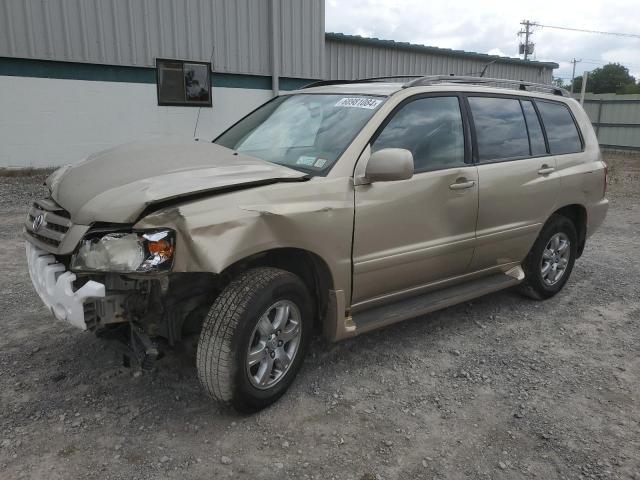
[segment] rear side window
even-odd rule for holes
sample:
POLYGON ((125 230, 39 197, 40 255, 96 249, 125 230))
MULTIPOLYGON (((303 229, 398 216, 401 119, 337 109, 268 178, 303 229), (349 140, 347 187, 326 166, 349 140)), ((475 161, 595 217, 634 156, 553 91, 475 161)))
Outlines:
POLYGON ((377 151, 386 148, 403 148, 412 152, 414 159, 414 172, 418 172, 464 166, 464 139, 462 119, 458 97, 430 97, 415 100, 405 105, 398 111, 384 128, 372 145, 372 150, 377 151))
POLYGON ((475 127, 478 150, 478 158, 480 162, 488 162, 529 156, 529 142, 524 117, 520 103, 517 99, 482 97, 468 97, 475 127))
POLYGON ((538 116, 531 101, 522 100, 521 102, 528 130, 531 149, 531 153, 533 156, 544 155, 547 153, 543 133, 538 116))
POLYGON ((547 137, 549 143, 550 153, 555 155, 562 154, 579 152, 583 149, 580 137, 572 116, 567 106, 561 103, 555 102, 550 102, 537 100, 536 103, 544 124, 547 137))

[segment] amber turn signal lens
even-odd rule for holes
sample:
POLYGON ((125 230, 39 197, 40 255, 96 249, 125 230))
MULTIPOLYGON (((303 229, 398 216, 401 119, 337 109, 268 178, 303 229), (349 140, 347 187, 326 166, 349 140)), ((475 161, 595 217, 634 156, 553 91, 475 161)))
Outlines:
POLYGON ((167 240, 161 239, 161 240, 150 242, 148 242, 148 249, 151 254, 155 256, 159 256, 162 258, 171 258, 174 252, 174 248, 172 244, 167 240))

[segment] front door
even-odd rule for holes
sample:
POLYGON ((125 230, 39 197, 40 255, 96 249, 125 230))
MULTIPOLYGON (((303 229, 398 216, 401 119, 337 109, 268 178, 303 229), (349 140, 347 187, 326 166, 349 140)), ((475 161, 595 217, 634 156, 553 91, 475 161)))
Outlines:
POLYGON ((409 294, 425 285, 465 273, 472 259, 478 206, 478 187, 477 168, 470 164, 470 143, 461 109, 460 99, 456 95, 444 96, 426 96, 405 101, 390 115, 390 119, 374 138, 371 144, 372 151, 388 148, 403 148, 411 151, 414 158, 414 175, 410 180, 375 183, 357 186, 355 192, 355 217, 353 255, 353 286, 352 305, 354 309, 365 308, 379 300, 388 300, 409 294))

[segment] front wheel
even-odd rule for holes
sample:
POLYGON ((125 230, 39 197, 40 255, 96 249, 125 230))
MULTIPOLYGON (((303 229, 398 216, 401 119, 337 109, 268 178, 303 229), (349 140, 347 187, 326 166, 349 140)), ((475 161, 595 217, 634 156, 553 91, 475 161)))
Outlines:
POLYGON ((525 280, 520 288, 522 293, 532 298, 540 300, 552 297, 562 289, 570 275, 575 261, 577 250, 577 234, 573 222, 563 216, 557 214, 552 216, 542 229, 539 236, 524 262, 525 280))
POLYGON ((204 322, 198 346, 197 359, 198 376, 202 385, 214 399, 231 404, 240 412, 251 412, 259 410, 276 401, 289 387, 301 366, 312 333, 313 303, 306 287, 299 277, 289 272, 274 268, 256 268, 243 273, 228 285, 214 302, 204 322))

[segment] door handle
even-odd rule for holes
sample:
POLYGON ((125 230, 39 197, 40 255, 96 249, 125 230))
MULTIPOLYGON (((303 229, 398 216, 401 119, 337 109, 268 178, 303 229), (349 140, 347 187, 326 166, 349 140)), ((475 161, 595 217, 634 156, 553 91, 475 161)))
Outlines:
POLYGON ((467 182, 465 178, 461 178, 459 179, 448 187, 452 190, 461 190, 470 188, 474 186, 475 185, 475 181, 468 181, 467 182))
POLYGON ((538 174, 541 175, 547 175, 555 171, 555 168, 550 166, 544 163, 538 171, 538 174))

